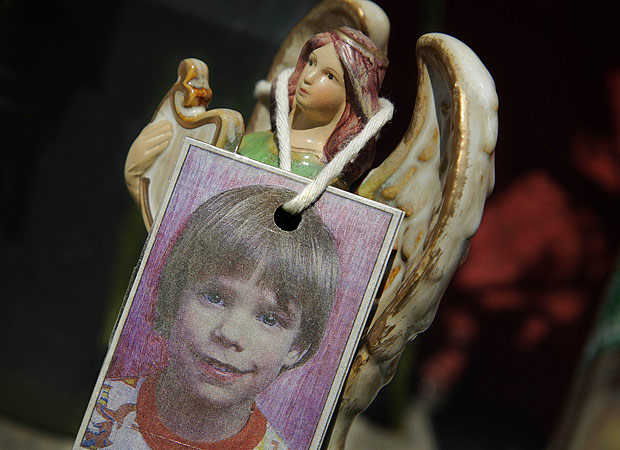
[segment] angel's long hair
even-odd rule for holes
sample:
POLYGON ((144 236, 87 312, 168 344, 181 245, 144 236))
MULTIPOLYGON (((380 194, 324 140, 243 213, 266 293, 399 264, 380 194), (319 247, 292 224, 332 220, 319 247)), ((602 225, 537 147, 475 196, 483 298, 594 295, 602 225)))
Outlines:
MULTIPOLYGON (((378 94, 384 78, 388 60, 375 43, 360 31, 347 27, 340 27, 314 36, 308 40, 302 49, 295 69, 289 80, 288 90, 289 94, 289 108, 292 108, 299 79, 311 53, 318 48, 333 43, 337 54, 344 70, 346 97, 346 106, 334 130, 324 145, 323 152, 327 163, 360 131, 368 121, 380 108, 378 94)), ((343 169, 343 180, 349 184, 359 177, 372 165, 374 158, 375 140, 371 139, 365 148, 361 150, 357 158, 343 169)))

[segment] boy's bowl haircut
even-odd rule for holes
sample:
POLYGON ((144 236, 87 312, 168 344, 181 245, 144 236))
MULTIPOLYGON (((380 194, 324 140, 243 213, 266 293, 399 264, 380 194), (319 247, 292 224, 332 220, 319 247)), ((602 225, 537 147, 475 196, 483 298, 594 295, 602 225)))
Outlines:
POLYGON ((294 365, 283 368, 287 370, 302 365, 314 355, 320 346, 333 303, 339 280, 339 263, 334 240, 313 206, 305 211, 297 228, 291 231, 282 230, 275 222, 274 215, 277 208, 297 194, 293 190, 269 186, 248 186, 221 192, 202 203, 190 216, 165 262, 158 286, 156 330, 167 339, 179 306, 178 302, 188 285, 216 277, 249 277, 258 269, 259 285, 275 293, 279 307, 287 311, 291 302, 296 302, 302 309, 300 332, 293 346, 303 354, 294 365))

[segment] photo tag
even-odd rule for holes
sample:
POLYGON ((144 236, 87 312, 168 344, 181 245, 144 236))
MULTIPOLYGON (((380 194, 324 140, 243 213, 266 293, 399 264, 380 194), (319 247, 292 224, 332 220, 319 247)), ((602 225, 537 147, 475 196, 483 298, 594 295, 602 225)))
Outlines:
POLYGON ((403 213, 396 209, 331 187, 301 216, 292 216, 279 208, 304 188, 307 179, 187 138, 164 202, 156 216, 73 449, 123 449, 319 450, 383 275, 403 213))

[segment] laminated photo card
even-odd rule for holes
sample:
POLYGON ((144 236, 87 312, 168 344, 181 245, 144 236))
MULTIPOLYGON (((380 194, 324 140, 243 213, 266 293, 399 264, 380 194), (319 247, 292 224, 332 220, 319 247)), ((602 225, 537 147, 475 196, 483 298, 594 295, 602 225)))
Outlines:
POLYGON ((87 411, 73 449, 170 450, 204 449, 217 450, 315 450, 320 447, 378 288, 403 212, 331 187, 294 222, 279 208, 303 189, 309 180, 187 138, 165 201, 157 215, 132 282, 87 411))

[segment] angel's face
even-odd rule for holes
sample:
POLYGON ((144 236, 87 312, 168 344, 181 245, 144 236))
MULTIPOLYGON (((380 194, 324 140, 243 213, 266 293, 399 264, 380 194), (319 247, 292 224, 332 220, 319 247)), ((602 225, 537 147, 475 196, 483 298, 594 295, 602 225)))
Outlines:
POLYGON ((311 119, 317 122, 328 123, 335 118, 340 118, 346 102, 346 95, 344 73, 343 67, 337 54, 334 45, 331 43, 312 51, 299 79, 295 94, 295 99, 298 107, 311 119))

